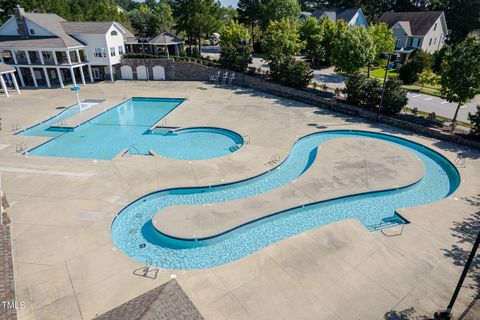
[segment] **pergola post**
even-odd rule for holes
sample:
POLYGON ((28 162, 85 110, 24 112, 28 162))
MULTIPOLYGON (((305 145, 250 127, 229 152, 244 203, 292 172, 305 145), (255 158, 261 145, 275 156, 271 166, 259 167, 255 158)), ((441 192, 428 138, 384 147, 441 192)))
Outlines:
POLYGON ((35 73, 33 69, 33 67, 29 67, 31 74, 34 84, 35 87, 38 87, 38 83, 36 78, 35 73))
POLYGON ((112 65, 109 65, 110 78, 112 83, 114 83, 114 78, 112 65))
POLYGON ((22 72, 21 71, 20 67, 16 67, 17 73, 19 76, 19 77, 22 87, 25 87, 25 84, 22 72))
POLYGON ((56 68, 57 73, 59 80, 59 81, 61 88, 64 88, 64 85, 62 77, 62 73, 60 69, 61 68, 56 68))
POLYGON ((95 83, 94 82, 92 71, 91 65, 88 65, 88 70, 89 76, 91 83, 95 83))
POLYGON ((13 72, 11 73, 12 81, 16 90, 19 96, 21 94, 20 91, 17 80, 16 79, 15 73, 13 72))
POLYGON ((46 67, 43 67, 44 74, 47 86, 49 89, 51 86, 51 85, 48 74, 47 69, 46 67))
POLYGON ((86 85, 84 73, 83 66, 80 66, 79 69, 82 82, 82 85, 86 86, 84 85, 86 85))
POLYGON ((71 74, 73 86, 75 86, 76 88, 77 85, 75 77, 74 71, 72 67, 69 68, 71 74))
POLYGON ((8 89, 6 85, 5 81, 3 77, 3 74, 0 74, 0 80, 1 86, 4 92, 6 97, 9 97, 8 89))

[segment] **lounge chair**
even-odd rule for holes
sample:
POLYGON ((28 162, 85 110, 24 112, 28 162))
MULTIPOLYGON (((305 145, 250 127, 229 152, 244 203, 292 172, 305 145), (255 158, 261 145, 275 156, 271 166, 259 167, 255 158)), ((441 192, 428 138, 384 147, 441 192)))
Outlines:
POLYGON ((235 78, 235 74, 236 73, 232 72, 229 79, 229 85, 233 85, 234 83, 235 78))
POLYGON ((229 74, 230 73, 226 72, 225 73, 222 80, 222 85, 226 85, 228 82, 228 78, 229 74))

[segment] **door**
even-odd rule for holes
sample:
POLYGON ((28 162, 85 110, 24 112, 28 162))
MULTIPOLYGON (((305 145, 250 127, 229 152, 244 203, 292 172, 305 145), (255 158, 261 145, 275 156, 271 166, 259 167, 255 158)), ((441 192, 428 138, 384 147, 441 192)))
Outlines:
POLYGON ((125 65, 121 67, 121 75, 123 80, 131 80, 133 79, 133 75, 132 68, 129 66, 125 65))
POLYGON ((165 80, 165 71, 164 67, 160 66, 157 66, 153 67, 153 79, 156 80, 165 80))
POLYGON ((99 68, 92 68, 92 73, 94 80, 101 80, 101 77, 99 68))
POLYGON ((140 80, 147 80, 147 71, 145 66, 139 66, 136 68, 137 74, 137 79, 140 80))

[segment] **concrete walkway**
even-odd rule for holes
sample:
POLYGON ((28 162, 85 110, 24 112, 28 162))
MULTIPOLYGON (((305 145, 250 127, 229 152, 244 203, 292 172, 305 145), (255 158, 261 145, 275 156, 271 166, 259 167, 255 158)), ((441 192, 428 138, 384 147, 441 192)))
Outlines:
MULTIPOLYGON (((48 118, 62 110, 57 108, 74 104, 76 99, 68 89, 23 90, 21 95, 0 102, 2 121, 0 160, 1 167, 16 169, 1 173, 3 191, 8 195, 17 300, 25 302, 25 308, 18 311, 18 319, 91 319, 169 281, 173 275, 205 319, 388 319, 412 311, 419 315, 429 315, 446 306, 472 244, 471 239, 479 227, 480 153, 457 145, 419 136, 413 133, 316 108, 293 101, 251 90, 217 88, 201 82, 153 82, 121 81, 84 86, 81 98, 102 99, 113 102, 133 96, 186 97, 190 100, 168 116, 168 121, 186 126, 219 126, 250 135, 251 144, 228 156, 206 161, 182 161, 157 157, 121 157, 109 161, 31 156, 27 157, 15 152, 15 146, 22 141, 32 148, 50 138, 16 136, 8 129, 18 122, 25 128, 48 118), (204 270, 162 270, 155 280, 135 276, 132 271, 142 266, 113 246, 110 229, 113 218, 125 205, 152 191, 175 187, 228 183, 260 174, 268 168, 264 165, 276 152, 284 159, 296 139, 309 133, 335 129, 356 129, 387 133, 414 140, 438 151, 454 162, 460 153, 466 160, 466 167, 459 168, 462 179, 461 187, 450 197, 439 202, 407 209, 401 213, 411 222, 405 229, 402 236, 392 237, 366 231, 358 222, 350 220, 332 224, 283 240, 245 258, 226 265, 204 270), (39 174, 49 171, 87 173, 91 176, 52 175, 39 174)), ((468 279, 453 312, 459 315, 478 291, 478 273, 473 273, 468 279)))

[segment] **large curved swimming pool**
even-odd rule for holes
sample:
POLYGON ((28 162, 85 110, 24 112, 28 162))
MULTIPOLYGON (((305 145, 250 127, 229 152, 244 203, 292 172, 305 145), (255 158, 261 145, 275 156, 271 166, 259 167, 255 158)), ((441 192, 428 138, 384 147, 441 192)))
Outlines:
MULTIPOLYGON (((273 243, 299 233, 337 221, 348 219, 356 219, 367 228, 375 229, 389 218, 395 216, 395 210, 430 203, 443 199, 456 190, 460 182, 460 176, 455 167, 445 158, 432 150, 421 145, 398 137, 371 132, 339 130, 315 133, 302 138, 295 143, 288 158, 276 168, 262 175, 232 184, 197 188, 181 188, 158 191, 140 198, 123 209, 112 222, 112 239, 116 246, 127 255, 143 263, 147 260, 153 261, 163 268, 180 269, 195 269, 212 267, 228 263, 253 253, 273 243), (425 175, 421 180, 413 185, 400 189, 360 194, 314 204, 299 208, 292 208, 240 227, 213 238, 195 241, 174 239, 161 234, 153 227, 151 219, 159 210, 172 206, 194 204, 206 204, 244 198, 272 190, 293 180, 305 172, 315 160, 318 146, 329 140, 349 137, 360 137, 383 140, 395 144, 412 152, 424 163, 425 175)), ((156 217, 161 219, 161 214, 156 217)))

